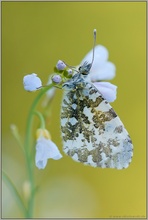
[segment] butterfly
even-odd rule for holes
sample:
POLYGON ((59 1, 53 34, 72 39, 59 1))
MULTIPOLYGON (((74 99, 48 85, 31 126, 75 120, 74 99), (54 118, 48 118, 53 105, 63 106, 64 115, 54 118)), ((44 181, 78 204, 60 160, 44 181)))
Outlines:
POLYGON ((63 143, 63 151, 74 160, 81 163, 95 167, 123 169, 128 167, 132 159, 133 153, 133 145, 130 137, 122 122, 111 106, 98 89, 94 85, 89 79, 89 75, 92 65, 94 57, 94 49, 93 51, 93 58, 91 63, 85 62, 83 63, 72 77, 72 78, 63 83, 62 87, 64 90, 64 94, 62 102, 61 113, 61 128, 63 143))

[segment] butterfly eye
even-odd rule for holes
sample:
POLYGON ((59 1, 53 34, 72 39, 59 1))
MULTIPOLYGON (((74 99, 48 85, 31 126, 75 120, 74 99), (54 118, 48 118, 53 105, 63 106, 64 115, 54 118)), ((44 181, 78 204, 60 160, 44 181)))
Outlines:
POLYGON ((80 66, 78 69, 81 74, 83 75, 87 75, 87 71, 85 70, 84 66, 80 66))
POLYGON ((81 66, 77 69, 80 71, 82 67, 81 66))

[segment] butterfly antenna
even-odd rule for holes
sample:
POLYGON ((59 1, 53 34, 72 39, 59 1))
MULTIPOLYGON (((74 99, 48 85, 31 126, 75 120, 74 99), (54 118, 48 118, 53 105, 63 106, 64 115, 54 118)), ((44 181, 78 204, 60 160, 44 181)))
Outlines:
POLYGON ((96 36, 97 32, 95 28, 93 32, 94 41, 93 50, 93 55, 92 57, 91 68, 94 60, 95 47, 96 43, 96 36))

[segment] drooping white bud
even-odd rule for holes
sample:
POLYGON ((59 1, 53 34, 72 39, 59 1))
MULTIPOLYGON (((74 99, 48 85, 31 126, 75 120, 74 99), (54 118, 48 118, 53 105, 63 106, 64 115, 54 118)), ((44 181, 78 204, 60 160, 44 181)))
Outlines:
POLYGON ((31 74, 27 74, 29 75, 24 76, 23 80, 24 88, 26 91, 31 91, 29 92, 34 91, 35 91, 42 87, 42 83, 39 77, 37 77, 37 74, 33 73, 31 74))

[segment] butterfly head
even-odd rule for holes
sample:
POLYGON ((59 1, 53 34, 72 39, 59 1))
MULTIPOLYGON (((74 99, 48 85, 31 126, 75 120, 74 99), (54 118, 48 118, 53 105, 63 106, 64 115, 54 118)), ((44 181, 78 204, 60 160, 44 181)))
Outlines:
POLYGON ((70 66, 66 64, 69 67, 73 69, 73 70, 77 73, 73 75, 72 78, 63 83, 62 88, 63 88, 67 90, 71 90, 75 91, 76 89, 80 89, 85 88, 86 84, 85 78, 86 78, 89 73, 93 63, 94 59, 95 46, 96 40, 96 29, 94 29, 94 43, 93 50, 92 59, 91 63, 89 63, 86 61, 77 69, 79 70, 74 69, 70 66))
POLYGON ((85 61, 82 66, 80 66, 78 70, 79 70, 79 73, 85 76, 86 75, 88 75, 92 66, 92 63, 87 63, 89 62, 85 61))

